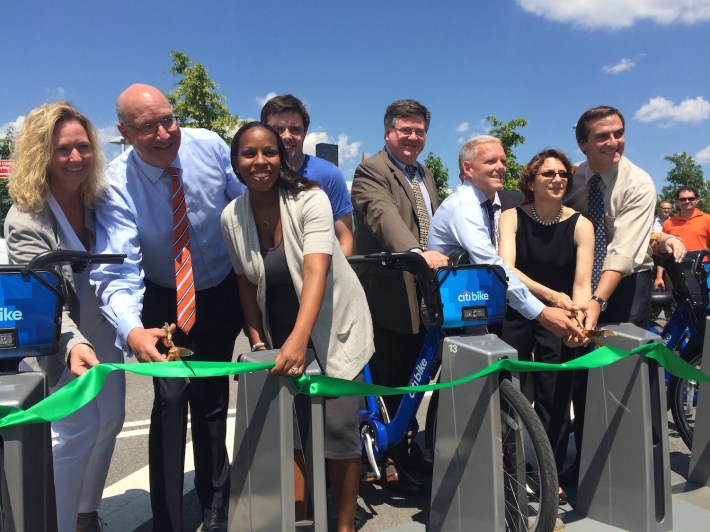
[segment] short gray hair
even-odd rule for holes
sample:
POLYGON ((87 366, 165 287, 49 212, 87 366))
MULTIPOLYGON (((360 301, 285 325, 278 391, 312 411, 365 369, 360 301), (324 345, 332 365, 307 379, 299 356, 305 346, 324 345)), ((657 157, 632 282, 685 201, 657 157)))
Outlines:
POLYGON ((492 143, 496 143, 503 146, 499 138, 489 135, 478 135, 467 140, 463 145, 459 153, 459 171, 460 169, 459 177, 463 182, 463 162, 475 159, 477 152, 477 147, 482 144, 492 143))

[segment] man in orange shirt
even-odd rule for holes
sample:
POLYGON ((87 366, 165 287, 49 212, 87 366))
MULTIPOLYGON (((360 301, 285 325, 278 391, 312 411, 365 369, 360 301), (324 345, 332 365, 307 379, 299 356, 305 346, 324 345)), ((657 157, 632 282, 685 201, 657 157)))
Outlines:
POLYGON ((700 250, 707 249, 710 242, 710 215, 697 208, 699 194, 697 189, 689 186, 683 186, 676 191, 675 198, 679 213, 665 221, 663 225, 663 232, 677 236, 681 239, 687 250, 700 250))

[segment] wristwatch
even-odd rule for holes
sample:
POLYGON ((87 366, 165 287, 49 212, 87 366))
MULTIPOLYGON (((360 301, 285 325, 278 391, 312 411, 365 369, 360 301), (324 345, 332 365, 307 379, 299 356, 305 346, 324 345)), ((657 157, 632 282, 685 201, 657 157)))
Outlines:
POLYGON ((601 311, 605 311, 606 310, 608 305, 607 301, 596 295, 592 295, 590 299, 591 300, 596 301, 600 306, 601 311))

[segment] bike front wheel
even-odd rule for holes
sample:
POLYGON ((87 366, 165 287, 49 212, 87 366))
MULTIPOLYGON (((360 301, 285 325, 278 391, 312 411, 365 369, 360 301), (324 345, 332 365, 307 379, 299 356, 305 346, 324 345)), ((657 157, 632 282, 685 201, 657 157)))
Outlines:
MULTIPOLYGON (((669 405, 676 428, 679 434, 689 449, 692 449, 692 444, 694 429, 698 395, 698 381, 671 376, 668 388, 668 397, 669 405)), ((694 352, 684 358, 689 364, 699 370, 701 369, 702 352, 694 352)))
POLYGON ((559 505, 557 472, 553 453, 546 433, 536 413, 522 392, 507 379, 502 379, 500 383, 500 400, 505 500, 505 515, 506 531, 550 531, 554 529, 559 505))

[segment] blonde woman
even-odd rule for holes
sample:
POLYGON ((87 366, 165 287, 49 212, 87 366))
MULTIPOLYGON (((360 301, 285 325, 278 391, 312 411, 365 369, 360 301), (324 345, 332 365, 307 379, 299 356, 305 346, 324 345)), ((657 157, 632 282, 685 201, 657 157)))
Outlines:
MULTIPOLYGON (((60 249, 94 251, 94 205, 106 189, 103 177, 105 161, 96 132, 88 119, 65 101, 44 104, 28 114, 15 147, 8 191, 14 203, 5 219, 5 234, 9 259, 12 264, 25 264, 41 252, 60 249)), ((124 420, 125 379, 122 372, 113 372, 107 379, 100 394, 82 409, 63 419, 52 423, 54 474, 59 532, 81 530, 98 531, 100 526, 97 514, 116 439, 124 420)), ((68 300, 63 310, 59 352, 52 356, 27 361, 30 366, 47 374, 52 393, 100 362, 122 362, 122 354, 114 345, 116 331, 102 318, 97 298, 89 283, 88 271, 74 273, 68 265, 61 270, 67 286, 68 300)))

